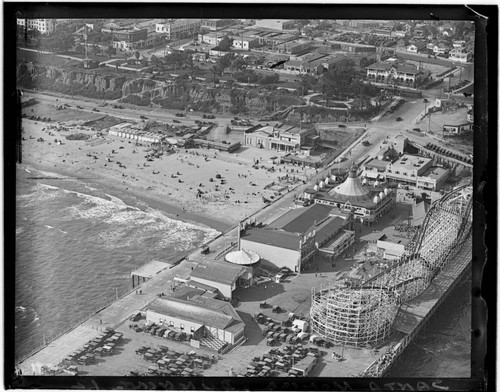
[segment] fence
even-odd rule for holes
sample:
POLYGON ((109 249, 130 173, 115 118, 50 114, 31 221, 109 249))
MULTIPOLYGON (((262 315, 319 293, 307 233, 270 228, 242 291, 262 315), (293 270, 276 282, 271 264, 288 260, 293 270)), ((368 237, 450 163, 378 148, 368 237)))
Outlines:
MULTIPOLYGON (((15 363, 16 365, 24 361, 52 343, 54 341, 64 335, 80 326, 98 313, 102 310, 107 307, 113 303, 117 300, 114 296, 102 304, 96 307, 91 311, 82 316, 75 322, 70 326, 62 329, 52 334, 47 336, 44 333, 43 336, 44 342, 29 351, 29 353, 23 355, 15 358, 15 363)), ((123 293, 117 298, 122 298, 132 292, 134 290, 130 289, 123 293)))

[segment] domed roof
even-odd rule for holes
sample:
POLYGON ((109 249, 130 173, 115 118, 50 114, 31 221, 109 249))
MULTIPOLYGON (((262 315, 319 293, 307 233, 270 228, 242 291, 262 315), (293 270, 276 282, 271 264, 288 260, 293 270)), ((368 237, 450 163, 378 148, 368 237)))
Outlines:
POLYGON ((354 202, 358 201, 371 201, 373 197, 370 191, 366 188, 365 188, 360 180, 356 174, 357 170, 353 165, 349 172, 348 178, 341 184, 332 189, 329 193, 329 195, 340 201, 350 201, 354 202))
POLYGON ((242 250, 238 250, 240 251, 235 251, 228 253, 225 257, 226 261, 227 261, 234 264, 243 265, 250 265, 255 263, 260 260, 260 258, 257 253, 250 251, 242 250))

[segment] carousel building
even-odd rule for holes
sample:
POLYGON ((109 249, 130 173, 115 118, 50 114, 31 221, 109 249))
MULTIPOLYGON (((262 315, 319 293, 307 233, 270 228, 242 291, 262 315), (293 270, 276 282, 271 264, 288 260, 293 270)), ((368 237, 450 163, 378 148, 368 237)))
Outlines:
POLYGON ((351 211, 354 215, 354 219, 364 224, 370 225, 377 221, 386 213, 391 209, 395 202, 395 197, 393 191, 389 188, 383 188, 377 181, 373 186, 369 186, 358 178, 357 173, 357 168, 352 166, 345 181, 329 188, 328 181, 322 181, 314 188, 315 193, 310 196, 314 198, 315 203, 330 205, 338 208, 342 211, 351 211))

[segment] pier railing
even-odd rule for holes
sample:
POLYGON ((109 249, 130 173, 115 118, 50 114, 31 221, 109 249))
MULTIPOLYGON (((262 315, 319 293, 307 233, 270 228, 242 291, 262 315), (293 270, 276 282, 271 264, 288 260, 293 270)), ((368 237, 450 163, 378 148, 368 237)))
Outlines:
MULTIPOLYGON (((116 297, 112 297, 97 307, 93 308, 93 310, 78 318, 78 320, 73 323, 69 326, 61 329, 49 335, 43 334, 43 342, 25 354, 15 357, 15 363, 16 365, 24 361, 35 354, 39 351, 48 346, 55 340, 73 330, 82 325, 105 308, 114 303, 117 299, 116 297)), ((131 293, 134 289, 130 289, 118 296, 118 299, 123 297, 131 293)))

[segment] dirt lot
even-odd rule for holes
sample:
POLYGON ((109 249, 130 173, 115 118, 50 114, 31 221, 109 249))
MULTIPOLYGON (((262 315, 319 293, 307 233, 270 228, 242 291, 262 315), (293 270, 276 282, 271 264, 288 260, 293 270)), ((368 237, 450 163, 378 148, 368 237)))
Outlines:
POLYGON ((71 60, 67 58, 60 57, 54 54, 44 54, 29 50, 25 50, 17 49, 17 61, 21 62, 25 60, 27 61, 49 65, 63 65, 81 64, 81 62, 76 60, 71 60))
MULTIPOLYGON (((33 105, 26 108, 22 111, 28 116, 34 115, 37 116, 48 117, 55 121, 68 121, 72 120, 77 121, 91 121, 106 116, 101 113, 95 113, 84 111, 72 109, 56 110, 55 106, 50 104, 42 103, 38 103, 40 104, 33 105)), ((73 104, 72 107, 76 107, 73 104)))
MULTIPOLYGON (((425 71, 429 71, 435 76, 441 74, 446 71, 452 69, 451 65, 450 67, 446 66, 424 62, 423 64, 423 68, 425 71)), ((419 63, 416 61, 407 60, 406 63, 416 66, 419 66, 419 63)))

